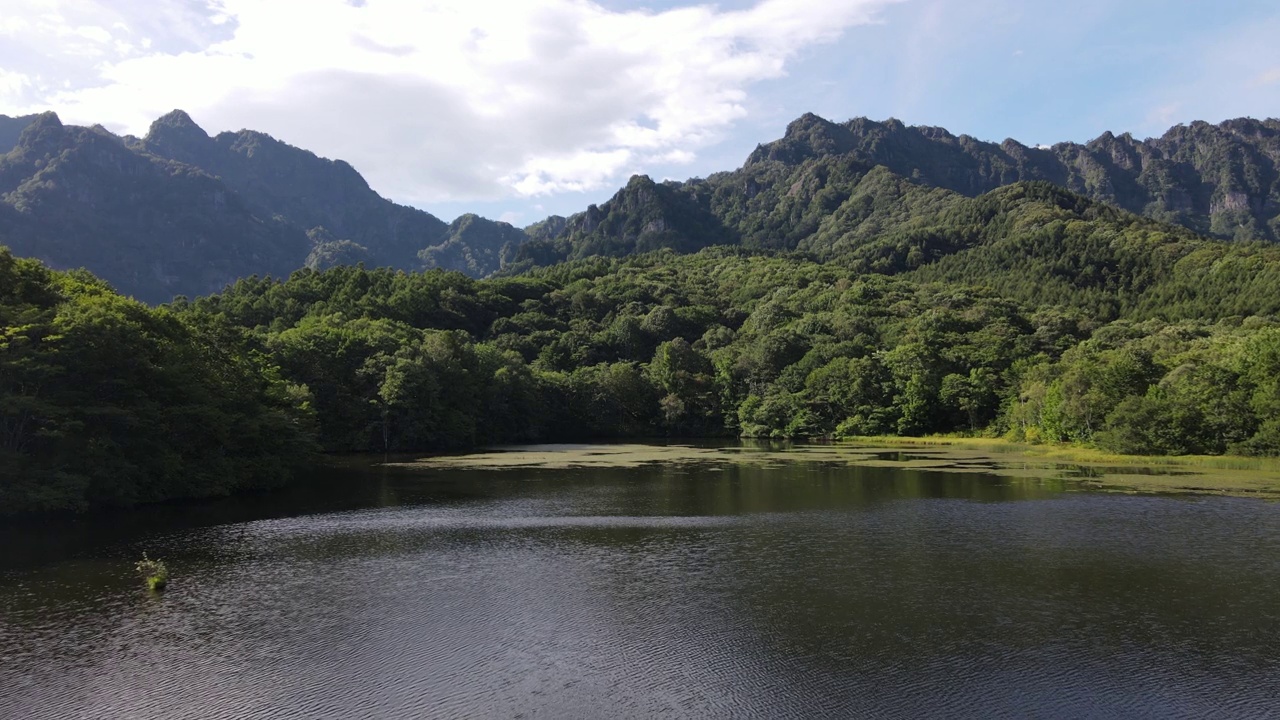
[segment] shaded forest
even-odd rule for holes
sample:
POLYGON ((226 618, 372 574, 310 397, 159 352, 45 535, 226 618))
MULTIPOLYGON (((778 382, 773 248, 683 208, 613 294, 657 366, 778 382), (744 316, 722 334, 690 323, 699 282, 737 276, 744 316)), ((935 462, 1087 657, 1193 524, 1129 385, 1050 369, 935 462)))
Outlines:
POLYGON ((153 309, 120 295, 86 272, 54 273, 35 261, 16 258, 0 247, 0 512, 90 508, 224 494, 247 488, 275 487, 289 480, 315 453, 314 413, 308 406, 308 390, 284 379, 269 357, 253 349, 251 334, 217 319, 178 315, 170 309, 153 309))

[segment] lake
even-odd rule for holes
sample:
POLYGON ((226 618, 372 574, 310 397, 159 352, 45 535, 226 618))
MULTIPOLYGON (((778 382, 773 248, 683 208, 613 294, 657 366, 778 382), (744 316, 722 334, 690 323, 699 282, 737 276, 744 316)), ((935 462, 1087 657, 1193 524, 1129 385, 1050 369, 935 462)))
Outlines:
MULTIPOLYGON (((853 717, 1280 718, 1280 503, 1250 498, 1096 492, 1074 480, 1071 469, 1025 478, 985 470, 908 467, 910 458, 879 454, 875 466, 816 460, 782 452, 731 460, 698 456, 581 466, 372 466, 352 460, 286 492, 33 525, 9 523, 0 533, 0 718, 848 718, 853 717), (144 551, 169 563, 170 591, 152 595, 131 572, 144 551)), ((550 447, 549 454, 603 450, 550 447)))

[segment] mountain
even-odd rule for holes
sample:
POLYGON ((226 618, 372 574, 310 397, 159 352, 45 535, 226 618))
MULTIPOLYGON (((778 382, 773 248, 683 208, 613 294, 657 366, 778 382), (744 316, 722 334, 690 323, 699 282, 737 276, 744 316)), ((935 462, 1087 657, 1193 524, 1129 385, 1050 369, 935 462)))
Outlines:
POLYGON ((200 295, 215 292, 240 277, 257 273, 283 276, 301 266, 311 244, 303 231, 280 220, 261 216, 218 179, 197 168, 132 150, 119 138, 101 129, 64 126, 53 112, 40 115, 23 130, 14 149, 0 158, 0 241, 19 255, 33 256, 56 268, 86 267, 126 293, 149 302, 169 301, 176 294, 200 295))
POLYGON ((634 176, 625 187, 600 206, 592 205, 584 212, 565 218, 553 217, 526 230, 529 240, 519 247, 514 257, 516 268, 541 265, 598 255, 618 257, 666 248, 684 252, 694 252, 706 246, 737 243, 737 238, 711 210, 711 186, 699 181, 656 183, 646 176, 634 176))
POLYGON ((425 268, 438 268, 458 271, 473 277, 485 277, 501 269, 505 258, 511 256, 517 247, 528 239, 523 231, 505 222, 489 220, 469 213, 458 218, 446 228, 443 242, 420 251, 418 256, 425 268))
POLYGON ((136 150, 196 167, 219 178, 265 216, 280 216, 303 230, 321 227, 336 237, 368 248, 370 264, 402 268, 417 267, 419 250, 443 242, 447 224, 426 212, 391 202, 378 195, 352 166, 342 160, 328 160, 257 131, 223 132, 212 138, 184 112, 176 109, 155 121, 144 138, 131 144, 136 150))
POLYGON ((1214 125, 1199 121, 1169 129, 1162 137, 1138 141, 1127 133, 1117 136, 1109 132, 1085 144, 1064 142, 1048 147, 1028 147, 1010 139, 996 145, 934 127, 911 127, 892 119, 882 123, 860 118, 838 125, 809 113, 790 124, 783 138, 755 149, 743 170, 759 165, 801 166, 807 161, 840 155, 869 166, 880 165, 914 182, 974 196, 1017 181, 1043 180, 1129 211, 1181 224, 1200 233, 1226 239, 1280 240, 1280 120, 1233 119, 1214 125))
POLYGON ((741 168, 700 179, 658 184, 639 176, 603 206, 527 229, 532 241, 518 250, 513 268, 543 265, 593 254, 620 256, 658 246, 691 248, 720 243, 739 244, 749 248, 811 251, 829 258, 849 252, 883 233, 928 225, 933 214, 963 197, 976 197, 1017 182, 1045 182, 1132 213, 1175 224, 1218 239, 1278 241, 1280 233, 1280 120, 1235 119, 1215 125, 1200 122, 1174 127, 1159 138, 1139 141, 1128 135, 1105 134, 1086 144, 1067 143, 1031 148, 1009 139, 997 145, 934 127, 910 127, 894 119, 879 123, 861 117, 839 125, 809 113, 792 122, 781 139, 757 147, 741 168), (663 226, 662 238, 651 231, 663 226))
POLYGON ((101 127, 64 126, 54 113, 16 118, 0 116, 0 243, 59 268, 86 267, 126 294, 153 303, 214 292, 237 279, 254 275, 284 276, 304 266, 315 269, 354 263, 410 270, 437 266, 483 277, 501 267, 504 246, 509 254, 526 238, 517 228, 468 215, 449 226, 431 214, 386 200, 373 191, 356 170, 341 160, 328 160, 255 131, 224 132, 212 138, 183 111, 175 110, 154 121, 145 137, 117 136, 101 127))
POLYGON ((1280 235, 1280 121, 1243 119, 1177 126, 1154 140, 1106 134, 1088 143, 1030 147, 1008 140, 996 145, 938 128, 856 119, 837 124, 808 113, 790 124, 782 138, 757 147, 739 169, 679 183, 635 176, 609 200, 566 218, 552 216, 523 230, 468 214, 447 225, 428 213, 390 202, 373 191, 355 169, 249 129, 210 136, 184 112, 176 110, 156 120, 143 138, 116 136, 102 128, 63 127, 55 115, 0 119, 0 142, 23 126, 8 154, 0 157, 0 241, 60 268, 87 266, 128 294, 154 302, 214 291, 238 277, 354 263, 403 269, 442 268, 480 277, 598 255, 620 257, 666 248, 689 253, 712 245, 737 245, 748 250, 797 251, 871 271, 906 272, 992 235, 974 225, 965 230, 953 220, 973 210, 963 202, 1020 183, 1046 183, 1115 208, 1220 239, 1276 241, 1280 235))

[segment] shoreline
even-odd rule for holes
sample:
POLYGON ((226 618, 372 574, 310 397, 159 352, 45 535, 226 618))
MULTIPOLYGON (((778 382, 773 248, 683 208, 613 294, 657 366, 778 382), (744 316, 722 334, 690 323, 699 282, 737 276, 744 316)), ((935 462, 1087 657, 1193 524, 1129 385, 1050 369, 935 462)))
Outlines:
POLYGON ((935 435, 920 437, 886 436, 862 436, 835 440, 832 444, 841 444, 919 448, 955 447, 999 454, 1013 454, 1084 465, 1178 467, 1224 470, 1263 471, 1274 472, 1280 478, 1280 457, 1232 455, 1132 455, 1113 453, 1083 446, 1062 443, 1046 444, 1021 443, 999 438, 935 435))
POLYGON ((1085 490, 1113 492, 1194 495, 1222 495, 1280 500, 1280 459, 1206 456, 1155 457, 1113 455, 1084 447, 1024 445, 994 438, 943 437, 920 438, 866 437, 827 442, 790 443, 780 449, 767 444, 709 447, 697 439, 670 439, 667 446, 628 442, 573 445, 527 445, 484 448, 472 453, 418 458, 384 465, 409 470, 489 470, 623 468, 655 463, 707 462, 723 464, 834 463, 854 467, 881 467, 943 472, 982 473, 1029 480, 1059 480, 1085 490), (912 457, 884 457, 895 453, 912 457))
POLYGON ((1086 488, 1114 492, 1201 495, 1223 495, 1280 500, 1280 458, 1230 455, 1214 456, 1160 456, 1120 455, 1085 447, 1061 444, 1039 445, 1012 442, 1001 438, 932 436, 928 437, 860 437, 841 441, 856 447, 864 444, 934 455, 959 452, 986 457, 1003 464, 1054 465, 1072 465, 1097 474, 1073 479, 1086 488))

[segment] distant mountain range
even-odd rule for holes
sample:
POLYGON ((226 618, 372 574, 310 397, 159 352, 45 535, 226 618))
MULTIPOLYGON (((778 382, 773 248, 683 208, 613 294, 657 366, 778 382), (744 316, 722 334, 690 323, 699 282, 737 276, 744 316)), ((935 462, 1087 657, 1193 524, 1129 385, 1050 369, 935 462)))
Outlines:
POLYGON ((808 114, 791 123, 782 139, 756 147, 742 168, 701 179, 655 184, 647 178, 635 178, 609 201, 568 218, 553 218, 552 231, 530 232, 531 239, 511 258, 518 266, 541 265, 597 254, 622 255, 662 246, 686 251, 712 244, 740 244, 750 248, 801 249, 828 255, 840 248, 848 249, 897 227, 928 222, 929 207, 936 211, 962 197, 974 197, 1017 182, 1046 181, 1080 195, 1219 239, 1276 241, 1280 234, 1280 120, 1235 119, 1216 125, 1200 122, 1172 128, 1160 138, 1141 141, 1108 133, 1084 145, 1068 143, 1032 149, 1009 139, 997 145, 932 127, 909 127, 893 119, 882 123, 859 118, 840 125, 808 114))
POLYGON ((509 225, 473 217, 451 226, 423 211, 389 202, 373 191, 355 169, 345 162, 324 159, 260 133, 247 130, 210 137, 181 110, 156 119, 145 137, 117 136, 100 127, 64 126, 54 113, 0 120, 0 186, 0 244, 59 268, 86 267, 126 293, 150 302, 166 302, 178 294, 199 295, 218 291, 238 278, 253 275, 285 276, 298 268, 358 263, 412 269, 439 266, 483 276, 498 270, 498 246, 487 249, 485 242, 507 242, 521 232, 509 225), (461 234, 469 246, 458 250, 461 234))
POLYGON ((1042 180, 1091 199, 1221 240, 1277 242, 1280 232, 1280 121, 1243 119, 1176 126, 1159 138, 1141 141, 1108 133, 1088 143, 1031 148, 1010 140, 995 145, 937 128, 856 119, 840 125, 809 114, 791 123, 782 139, 757 147, 741 169, 683 182, 656 182, 638 175, 608 201, 569 217, 552 217, 523 229, 467 214, 448 225, 431 214, 382 199, 348 163, 321 157, 249 129, 211 137, 179 110, 158 118, 144 138, 115 136, 104 129, 64 126, 53 113, 0 120, 0 177, 0 243, 59 268, 87 267, 126 293, 150 302, 213 292, 240 277, 356 263, 410 269, 441 267, 478 277, 596 255, 623 256, 665 247, 687 253, 713 244, 801 251, 868 270, 913 268, 964 241, 953 232, 959 221, 973 215, 974 233, 981 233, 981 206, 967 201, 1012 184, 1042 180), (949 227, 945 241, 930 238, 930 227, 949 227))

